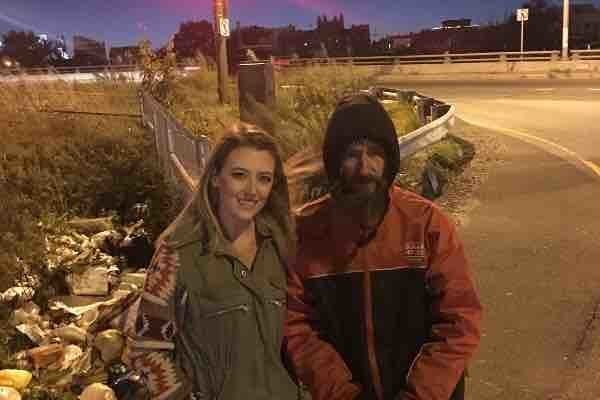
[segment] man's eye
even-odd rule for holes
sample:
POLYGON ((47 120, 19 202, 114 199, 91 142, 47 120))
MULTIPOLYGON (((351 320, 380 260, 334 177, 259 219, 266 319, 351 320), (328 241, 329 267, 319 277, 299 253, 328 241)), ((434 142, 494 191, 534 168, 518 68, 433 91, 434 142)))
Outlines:
POLYGON ((245 175, 243 172, 239 172, 234 172, 230 175, 234 178, 237 179, 242 179, 246 176, 245 175))

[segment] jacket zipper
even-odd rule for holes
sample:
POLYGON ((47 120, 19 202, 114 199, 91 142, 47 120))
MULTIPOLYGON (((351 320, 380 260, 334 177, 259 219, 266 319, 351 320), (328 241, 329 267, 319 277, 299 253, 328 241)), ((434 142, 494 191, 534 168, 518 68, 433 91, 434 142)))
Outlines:
POLYGON ((271 299, 273 300, 268 300, 269 303, 274 305, 278 307, 282 307, 284 303, 282 300, 271 299))
POLYGON ((228 313, 236 311, 239 311, 248 312, 250 309, 249 305, 244 304, 236 306, 230 307, 205 315, 204 318, 210 318, 222 315, 228 313))
POLYGON ((369 365, 377 400, 383 400, 383 390, 380 373, 377 361, 376 352, 375 348, 373 314, 372 310, 373 306, 372 299, 372 285, 370 272, 365 262, 363 269, 363 286, 365 314, 365 331, 367 346, 367 352, 369 365))

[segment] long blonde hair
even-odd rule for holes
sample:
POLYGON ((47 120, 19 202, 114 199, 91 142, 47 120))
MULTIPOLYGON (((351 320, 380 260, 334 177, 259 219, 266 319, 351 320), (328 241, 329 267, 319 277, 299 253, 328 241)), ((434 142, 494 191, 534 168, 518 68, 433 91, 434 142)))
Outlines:
POLYGON ((181 225, 185 225, 191 223, 189 216, 194 221, 193 225, 197 227, 198 223, 206 223, 210 214, 216 215, 216 208, 217 190, 211 183, 212 178, 220 173, 227 158, 232 151, 241 147, 248 147, 258 150, 268 151, 273 157, 275 164, 273 187, 265 205, 260 214, 269 223, 269 227, 274 230, 273 234, 280 254, 287 262, 295 253, 295 227, 290 207, 290 199, 287 181, 279 148, 273 137, 261 129, 253 125, 242 123, 236 123, 227 129, 213 149, 202 175, 199 186, 189 202, 180 214, 167 230, 163 233, 162 237, 170 236, 181 225), (211 208, 210 212, 207 207, 211 208))

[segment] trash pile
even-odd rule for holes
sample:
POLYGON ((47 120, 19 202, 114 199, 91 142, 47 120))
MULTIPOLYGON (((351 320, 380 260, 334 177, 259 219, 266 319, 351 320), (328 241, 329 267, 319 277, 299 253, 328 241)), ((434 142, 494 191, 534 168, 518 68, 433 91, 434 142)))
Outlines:
POLYGON ((52 283, 42 285, 39 278, 30 275, 0 295, 0 304, 13 310, 9 322, 20 339, 27 343, 26 348, 13 354, 7 364, 12 368, 0 370, 0 400, 17 400, 37 397, 32 395, 33 387, 41 387, 58 395, 53 398, 78 398, 66 396, 76 394, 80 400, 128 400, 145 398, 145 388, 140 376, 123 362, 126 358, 126 338, 133 328, 141 291, 145 278, 145 270, 151 258, 153 249, 141 219, 125 227, 115 228, 109 218, 92 219, 77 219, 68 222, 68 234, 46 236, 46 268, 52 283), (40 290, 50 293, 47 304, 37 304, 33 301, 40 290))

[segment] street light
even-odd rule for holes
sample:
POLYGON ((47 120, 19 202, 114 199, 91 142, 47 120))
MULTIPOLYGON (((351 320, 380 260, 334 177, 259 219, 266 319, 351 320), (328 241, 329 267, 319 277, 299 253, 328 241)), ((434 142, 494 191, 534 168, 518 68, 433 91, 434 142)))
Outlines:
POLYGON ((568 50, 569 28, 569 0, 563 0, 563 22, 562 45, 562 60, 568 60, 568 50))

